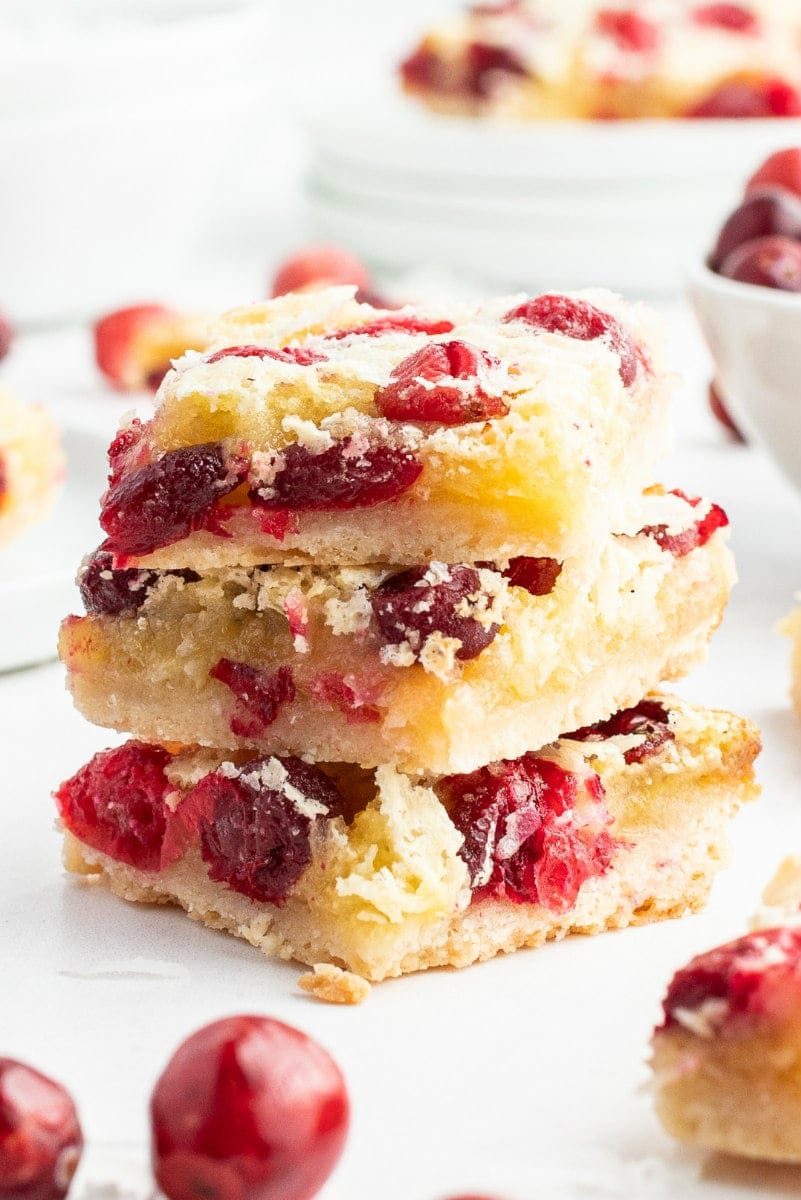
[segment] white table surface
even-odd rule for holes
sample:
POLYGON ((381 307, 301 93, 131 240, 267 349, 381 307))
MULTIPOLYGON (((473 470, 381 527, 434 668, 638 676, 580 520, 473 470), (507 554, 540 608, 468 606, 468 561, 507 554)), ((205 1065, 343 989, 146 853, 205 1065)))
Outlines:
MULTIPOLYGON (((174 911, 137 908, 68 881, 61 870, 50 791, 110 738, 74 713, 56 663, 0 677, 4 834, 0 840, 0 931, 3 959, 0 1011, 0 1052, 29 1060, 69 1084, 79 1105, 89 1146, 75 1196, 94 1194, 95 1184, 112 1183, 137 1196, 146 1195, 146 1103, 154 1078, 179 1040, 202 1023, 230 1012, 252 1010, 275 1015, 307 1030, 330 1048, 346 1072, 353 1103, 353 1127, 344 1158, 323 1198, 340 1200, 433 1200, 460 1190, 485 1191, 508 1200, 591 1198, 801 1196, 801 1171, 743 1165, 680 1150, 659 1130, 645 1086, 647 1044, 666 982, 690 955, 741 932, 780 856, 801 847, 801 734, 788 703, 788 646, 773 628, 801 586, 800 502, 760 453, 727 444, 706 414, 702 392, 708 366, 685 313, 673 311, 676 363, 688 378, 677 405, 679 447, 664 480, 718 499, 730 511, 741 578, 708 663, 681 687, 686 698, 738 710, 760 722, 766 743, 759 770, 765 794, 734 823, 734 865, 719 878, 708 911, 694 918, 526 951, 462 972, 437 971, 378 986, 359 1009, 319 1005, 296 990, 297 968, 267 961, 244 943, 204 930, 174 911)), ((3 379, 69 418, 110 432, 123 405, 104 395, 92 373, 86 340, 73 333, 30 337, 4 365, 3 379)))

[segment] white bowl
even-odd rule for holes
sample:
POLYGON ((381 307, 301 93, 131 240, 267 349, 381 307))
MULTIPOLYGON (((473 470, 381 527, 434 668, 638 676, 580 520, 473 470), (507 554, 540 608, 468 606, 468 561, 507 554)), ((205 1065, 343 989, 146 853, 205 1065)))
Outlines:
POLYGON ((788 479, 801 489, 801 295, 733 281, 719 276, 705 266, 693 269, 689 285, 691 299, 716 365, 716 371, 727 405, 743 431, 766 447, 788 479))

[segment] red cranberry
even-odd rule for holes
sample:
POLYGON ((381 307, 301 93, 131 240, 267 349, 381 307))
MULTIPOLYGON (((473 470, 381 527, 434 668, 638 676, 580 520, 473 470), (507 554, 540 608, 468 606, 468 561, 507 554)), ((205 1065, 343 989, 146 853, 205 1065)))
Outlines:
POLYGON ((643 700, 636 706, 622 710, 606 720, 577 730, 564 736, 574 740, 592 742, 622 735, 639 735, 644 741, 624 751, 624 761, 628 764, 639 763, 659 752, 666 743, 675 740, 675 733, 668 727, 669 713, 667 708, 657 701, 643 700))
POLYGON ((172 789, 164 773, 171 756, 165 749, 130 740, 120 747, 98 753, 70 779, 61 785, 55 796, 60 815, 67 829, 83 842, 101 852, 141 870, 155 871, 166 865, 165 859, 171 855, 167 845, 169 810, 165 801, 172 789))
POLYGON ((729 254, 720 266, 720 274, 737 281, 763 287, 793 292, 801 292, 801 242, 783 236, 759 237, 740 246, 729 254))
POLYGON ((462 643, 455 657, 462 661, 474 659, 495 639, 500 627, 496 623, 486 627, 469 612, 469 606, 480 599, 482 590, 479 572, 473 567, 458 565, 443 567, 443 579, 437 566, 412 568, 389 577, 372 594, 370 600, 383 642, 392 645, 407 643, 418 658, 428 637, 435 632, 462 643))
POLYGON ((499 360, 484 351, 465 342, 451 341, 427 344, 400 362, 394 369, 386 386, 377 390, 374 399, 381 414, 389 419, 431 422, 447 426, 482 421, 506 415, 510 407, 503 397, 488 393, 484 386, 487 370, 500 365, 499 360))
POLYGON ((677 1009, 694 1010, 710 999, 726 1000, 730 1014, 738 1014, 759 1009, 759 991, 767 975, 774 974, 781 976, 789 971, 797 976, 801 962, 801 929, 778 928, 770 930, 752 932, 741 938, 695 957, 687 966, 676 973, 670 984, 663 1004, 664 1028, 675 1024, 677 1009))
POLYGON ((736 441, 745 442, 745 437, 734 421, 723 398, 719 385, 713 381, 710 385, 708 391, 709 406, 713 415, 726 429, 736 441))
POLYGON ((138 569, 114 569, 113 564, 113 554, 98 548, 82 566, 79 578, 79 589, 87 613, 99 615, 129 615, 135 613, 146 600, 149 590, 162 577, 172 575, 180 577, 186 582, 197 582, 201 576, 189 569, 161 572, 138 569))
POLYGON ((503 573, 512 586, 523 588, 535 596, 543 596, 551 593, 562 570, 562 564, 553 558, 541 557, 518 556, 511 559, 507 568, 503 573))
POLYGON ((4 314, 0 313, 0 361, 6 357, 10 350, 16 335, 16 331, 14 326, 4 314))
POLYGON ((789 191, 801 199, 801 147, 793 147, 777 152, 770 156, 750 178, 746 188, 747 196, 762 189, 776 187, 789 191))
POLYGON ((466 53, 464 89, 468 95, 480 99, 491 97, 505 77, 526 77, 529 73, 527 66, 514 50, 504 46, 477 42, 467 45, 466 53))
POLYGON ((103 499, 100 524, 109 536, 105 546, 118 557, 145 555, 180 540, 205 524, 216 501, 236 487, 244 476, 243 464, 231 460, 219 443, 183 447, 167 452, 157 459, 124 475, 110 486, 103 499))
POLYGON ((75 1105, 63 1086, 27 1065, 9 1058, 0 1058, 0 1195, 6 1200, 62 1200, 68 1190, 83 1150, 83 1137, 75 1105))
MULTIPOLYGON (((728 516, 720 506, 712 504, 705 515, 687 528, 677 533, 669 533, 667 525, 645 526, 639 533, 652 537, 665 552, 671 553, 674 557, 679 558, 706 544, 718 529, 727 527, 729 523, 728 516)), ((689 497, 679 489, 673 489, 671 493, 686 501, 694 509, 702 502, 700 497, 689 497)))
POLYGON ((321 704, 328 705, 344 714, 348 724, 374 723, 380 721, 380 713, 375 702, 380 691, 372 682, 353 675, 344 675, 339 672, 329 671, 319 673, 313 680, 309 689, 312 696, 321 704))
POLYGON ((353 336, 365 336, 372 337, 395 333, 420 334, 434 335, 451 332, 454 328, 453 323, 447 320, 429 320, 413 315, 399 313, 388 315, 356 327, 337 330, 325 336, 332 340, 340 340, 353 336))
POLYGON ((345 1083, 337 1064, 321 1046, 296 1029, 270 1018, 242 1015, 221 1019, 197 1031, 178 1048, 156 1084, 151 1101, 152 1153, 154 1173, 160 1188, 170 1200, 312 1200, 340 1159, 349 1126, 349 1102, 345 1083))
POLYGON ((255 486, 249 493, 254 504, 269 509, 304 511, 332 511, 375 506, 395 499, 413 486, 422 471, 422 464, 413 452, 400 441, 375 433, 370 436, 355 435, 338 442, 317 455, 298 443, 292 443, 280 452, 281 468, 269 486, 255 486))
POLYGON ((617 320, 611 315, 586 302, 565 296, 548 294, 525 302, 505 315, 503 320, 507 322, 521 320, 537 328, 583 341, 603 340, 620 359, 619 373, 624 386, 628 387, 633 383, 637 373, 638 361, 636 349, 628 334, 617 320))
POLYGON ((343 814, 344 802, 333 782, 318 768, 295 757, 263 758, 248 762, 237 774, 209 773, 192 791, 189 812, 196 814, 202 856, 209 868, 209 877, 258 902, 282 904, 311 861, 312 810, 329 817, 343 814))
POLYGON ((146 430, 139 418, 134 418, 129 424, 120 430, 110 444, 108 451, 109 473, 109 483, 112 487, 129 471, 146 463, 148 451, 146 440, 146 430))
POLYGON ((210 676, 226 685, 236 697, 236 709, 229 722, 231 732, 240 737, 255 737, 260 735, 275 721, 282 706, 293 701, 295 697, 295 689, 291 669, 282 665, 272 674, 240 662, 222 657, 209 672, 210 676))
POLYGON ((224 348, 210 355, 206 361, 212 364, 229 357, 246 357, 267 358, 283 363, 306 366, 321 362, 327 361, 326 355, 304 347, 292 347, 274 348, 252 345, 243 345, 224 348))
POLYGON ((722 84, 687 113, 689 118, 720 119, 789 117, 801 115, 801 93, 789 84, 780 79, 765 79, 760 81, 733 79, 722 84))
POLYGON ((495 896, 516 902, 539 903, 556 912, 566 912, 574 905, 583 882, 606 871, 615 846, 607 830, 609 819, 604 803, 604 791, 597 774, 582 779, 553 762, 528 754, 517 760, 494 763, 471 774, 444 778, 439 785, 454 824, 465 838, 460 853, 467 866, 475 896, 495 896))
POLYGON ((401 80, 410 91, 419 90, 440 93, 446 93, 452 90, 452 72, 436 52, 423 45, 418 48, 401 63, 400 68, 401 80))
POLYGON ((600 11, 596 18, 596 28, 598 32, 612 39, 622 51, 634 53, 643 53, 655 50, 661 41, 658 26, 633 10, 608 9, 600 11))
POLYGON ((271 285, 271 296, 276 297, 292 292, 304 291, 334 285, 353 285, 358 288, 368 288, 371 282, 370 275, 364 264, 354 255, 345 249, 331 245, 317 245, 308 247, 284 261, 277 270, 271 285))
POLYGON ((772 235, 780 235, 801 241, 801 200, 778 188, 752 193, 731 215, 724 224, 709 260, 710 268, 718 270, 731 253, 743 244, 772 235))
POLYGON ((759 32, 759 21, 754 11, 742 5, 733 3, 711 3, 702 5, 695 9, 692 15, 695 23, 704 26, 713 26, 744 34, 754 35, 759 32))

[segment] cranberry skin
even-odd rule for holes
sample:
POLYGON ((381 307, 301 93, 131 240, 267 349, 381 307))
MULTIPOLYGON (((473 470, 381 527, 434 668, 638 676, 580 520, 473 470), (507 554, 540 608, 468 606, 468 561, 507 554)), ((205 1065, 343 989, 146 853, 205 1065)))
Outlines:
POLYGON ((774 117, 789 117, 801 115, 801 92, 780 79, 767 79, 760 81, 738 80, 734 79, 722 84, 687 113, 688 118, 711 119, 758 119, 774 117))
POLYGON ((468 343, 455 341, 429 343, 400 362, 393 370, 388 384, 375 392, 375 403, 382 415, 392 420, 428 422, 449 426, 485 421, 508 414, 509 406, 502 396, 492 395, 485 390, 482 380, 488 370, 500 366, 499 359, 468 343))
POLYGON ((614 736, 635 734, 643 736, 643 742, 624 751, 624 761, 628 764, 639 763, 659 752, 666 743, 675 740, 675 735, 668 725, 669 716, 668 709, 657 701, 643 700, 638 705, 618 712, 608 719, 580 729, 563 736, 574 740, 591 742, 604 740, 614 736))
POLYGON ((9 319, 2 313, 0 313, 0 361, 2 361, 9 353, 16 336, 16 332, 15 328, 9 319))
POLYGON ((238 736, 247 737, 259 736, 275 721, 282 706, 293 701, 296 693, 291 668, 282 665, 272 674, 243 663, 224 658, 219 660, 209 672, 210 677, 225 684, 237 699, 236 711, 229 721, 231 732, 238 736))
POLYGON ((750 9, 741 5, 732 3, 712 3, 700 6, 693 11, 692 18, 695 23, 702 26, 710 26, 748 35, 755 35, 759 32, 760 24, 756 14, 750 9))
POLYGON ((420 334, 435 335, 451 332, 455 326, 449 320, 431 320, 403 313, 397 313, 381 317, 360 326, 337 330, 325 336, 331 340, 341 340, 353 336, 362 336, 375 337, 387 334, 404 333, 411 335, 420 334))
POLYGON ((186 569, 164 572, 159 572, 135 568, 121 569, 113 567, 114 558, 110 552, 98 548, 82 566, 78 581, 80 593, 87 613, 98 615, 132 615, 141 607, 147 597, 150 588, 158 582, 159 578, 168 575, 178 576, 188 582, 196 582, 201 578, 196 572, 186 569))
POLYGON ((743 443, 747 440, 734 421, 727 407, 718 384, 714 381, 709 385, 708 395, 709 408, 715 418, 731 435, 737 441, 743 443))
POLYGON ((733 280, 757 286, 792 292, 801 292, 801 243, 786 237, 773 236, 755 239, 740 246, 729 254, 720 267, 720 274, 733 280))
POLYGON ((450 91, 450 72, 444 65, 440 56, 423 44, 415 50, 400 64, 400 74, 404 86, 410 90, 432 91, 438 93, 450 91))
POLYGON ((323 452, 314 454, 298 443, 291 444, 280 452, 283 464, 269 488, 269 496, 257 486, 248 493, 254 505, 269 509, 304 511, 347 511, 355 508, 370 507, 396 499, 414 485, 423 469, 421 461, 406 446, 376 436, 364 447, 361 438, 351 437, 338 442, 323 452))
POLYGON ((455 658, 465 662, 479 656, 496 637, 500 627, 495 623, 486 628, 476 618, 460 614, 459 610, 466 597, 474 597, 482 591, 479 572, 475 568, 463 565, 448 566, 449 579, 439 582, 429 582, 426 578, 431 568, 413 568, 389 577, 371 594, 370 601, 383 641, 393 646, 408 642, 418 655, 427 638, 435 632, 462 642, 455 658))
POLYGON ((463 86, 453 90, 464 91, 470 96, 479 100, 489 98, 493 95, 505 78, 528 77, 529 71, 525 64, 515 52, 507 47, 479 42, 473 42, 466 48, 465 75, 463 86))
POLYGON ((562 564, 553 558, 541 557, 518 556, 511 559, 503 574, 508 579, 511 586, 523 588, 535 596, 543 596, 551 593, 562 571, 562 564))
POLYGON ((634 10, 624 10, 610 9, 599 12, 596 18, 596 31, 612 39, 621 50, 632 53, 644 53, 656 50, 660 42, 659 28, 634 10))
POLYGON ((745 243, 771 235, 780 235, 801 241, 801 200, 778 188, 772 188, 753 193, 732 213, 723 226, 709 261, 710 268, 717 271, 732 252, 745 243))
MULTIPOLYGON (((678 559, 706 544, 717 530, 729 526, 729 520, 725 510, 713 503, 705 515, 679 533, 670 533, 666 525, 644 526, 638 533, 652 537, 665 552, 671 553, 678 559)), ((702 502, 700 497, 689 497, 679 489, 673 489, 670 494, 675 495, 686 501, 694 509, 702 502)))
POLYGON ((66 1194, 82 1153, 83 1139, 76 1108, 69 1094, 63 1086, 27 1065, 9 1058, 0 1058, 0 1195, 6 1200, 61 1200, 66 1194))
POLYGON ((300 1031, 271 1018, 241 1014, 214 1022, 193 1033, 176 1051, 157 1082, 151 1100, 152 1158, 156 1181, 169 1200, 312 1200, 331 1174, 344 1148, 349 1122, 349 1102, 345 1082, 337 1064, 323 1048, 300 1031))
POLYGON ((229 357, 254 357, 263 359, 267 358, 279 362, 302 366, 307 366, 328 360, 326 355, 304 347, 292 347, 274 348, 252 345, 226 347, 212 354, 206 360, 208 364, 213 364, 229 357))
POLYGON ((586 302, 555 294, 546 294, 526 302, 505 314, 503 319, 506 323, 519 320, 546 331, 585 341, 603 340, 620 358, 619 374, 625 387, 630 387, 636 377, 638 366, 636 347, 619 322, 611 315, 586 302))
POLYGON ((159 458, 122 476, 111 484, 102 501, 100 524, 109 536, 104 546, 118 556, 140 556, 178 541, 203 526, 215 502, 235 488, 244 476, 243 465, 231 461, 220 444, 208 443, 168 451, 159 458))
POLYGON ((190 810, 196 813, 202 856, 209 869, 209 877, 258 902, 282 904, 311 861, 311 818, 300 811, 285 792, 269 787, 258 779, 258 770, 276 760, 287 773, 286 783, 301 792, 304 797, 321 805, 329 816, 342 815, 345 804, 333 782, 318 768, 291 756, 273 760, 266 758, 248 762, 239 775, 232 777, 215 772, 204 777, 192 791, 190 810))
POLYGON ((746 195, 768 188, 778 188, 786 190, 801 199, 801 147, 792 147, 772 154, 750 178, 746 187, 746 195))
POLYGON ((120 747, 98 753, 70 779, 61 785, 55 795, 58 810, 66 828, 82 841, 99 851, 140 870, 155 871, 166 865, 169 812, 165 799, 172 789, 163 771, 171 757, 165 749, 130 740, 120 747))
POLYGON ((336 285, 353 285, 358 289, 371 287, 371 277, 366 267, 357 257, 341 247, 330 245, 312 245, 287 259, 279 267, 271 283, 271 296, 278 297, 291 292, 305 291, 336 285))

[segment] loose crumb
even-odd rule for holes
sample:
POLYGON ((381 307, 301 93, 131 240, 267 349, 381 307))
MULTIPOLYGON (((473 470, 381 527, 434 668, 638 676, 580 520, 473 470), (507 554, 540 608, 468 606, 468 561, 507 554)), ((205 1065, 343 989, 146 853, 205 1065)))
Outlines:
POLYGON ((301 976, 298 981, 300 988, 322 1001, 335 1004, 359 1004, 366 1000, 372 990, 369 981, 349 971, 344 970, 331 964, 319 963, 314 965, 312 971, 301 976))

